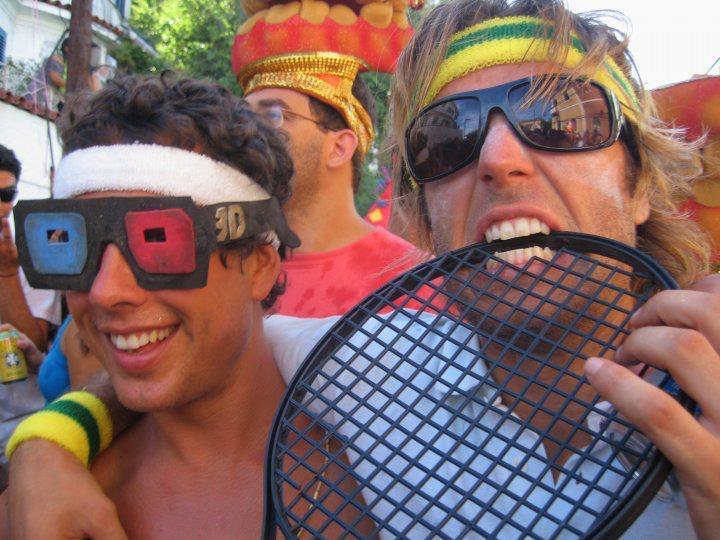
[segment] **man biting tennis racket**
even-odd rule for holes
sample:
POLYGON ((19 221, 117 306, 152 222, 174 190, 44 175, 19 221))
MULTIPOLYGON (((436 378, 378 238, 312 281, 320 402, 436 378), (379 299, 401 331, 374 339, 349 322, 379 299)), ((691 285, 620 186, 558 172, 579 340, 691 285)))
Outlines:
MULTIPOLYGON (((626 39, 590 14, 573 14, 556 1, 500 1, 458 0, 443 4, 428 15, 400 59, 392 94, 392 119, 396 145, 410 174, 396 184, 401 210, 425 239, 426 247, 440 253, 478 242, 516 237, 544 231, 578 231, 612 238, 645 250, 669 270, 686 290, 660 293, 648 302, 632 320, 634 330, 615 356, 616 363, 590 358, 584 369, 592 384, 655 442, 674 464, 697 537, 712 537, 720 526, 720 325, 720 279, 709 274, 707 238, 677 209, 673 198, 686 193, 700 173, 693 148, 655 118, 652 103, 635 78, 626 39), (703 415, 695 419, 666 394, 647 385, 622 365, 640 361, 667 370, 700 405, 703 415)), ((691 534, 661 512, 635 533, 646 537, 686 537, 691 534)), ((497 254, 514 265, 521 265, 537 252, 529 249, 497 254)))

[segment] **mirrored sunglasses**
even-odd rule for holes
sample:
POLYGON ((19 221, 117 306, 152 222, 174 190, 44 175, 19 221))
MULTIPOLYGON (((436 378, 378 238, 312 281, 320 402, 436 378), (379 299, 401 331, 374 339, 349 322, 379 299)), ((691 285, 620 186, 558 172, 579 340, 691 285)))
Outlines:
POLYGON ((412 176, 420 184, 441 179, 463 168, 478 158, 486 135, 489 116, 496 111, 502 111, 515 132, 524 143, 536 149, 560 152, 570 152, 594 150, 612 145, 619 136, 623 118, 618 102, 613 93, 596 83, 582 80, 560 78, 557 92, 547 98, 529 99, 534 80, 528 77, 495 87, 451 95, 431 104, 420 112, 406 129, 405 140, 407 165, 412 176))

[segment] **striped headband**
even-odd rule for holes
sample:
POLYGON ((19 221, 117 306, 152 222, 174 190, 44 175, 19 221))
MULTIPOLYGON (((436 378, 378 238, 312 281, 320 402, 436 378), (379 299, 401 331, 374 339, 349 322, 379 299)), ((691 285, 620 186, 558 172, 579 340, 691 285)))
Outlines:
MULTIPOLYGON (((429 104, 445 85, 471 72, 492 66, 525 62, 535 62, 550 61, 549 50, 554 27, 544 19, 527 16, 515 16, 490 19, 462 30, 452 36, 444 59, 431 85, 422 106, 429 104)), ((610 56, 606 55, 602 64, 589 78, 610 90, 616 95, 625 115, 631 119, 635 118, 634 112, 640 105, 634 89, 630 81, 610 56)), ((586 50, 576 33, 572 33, 570 46, 564 64, 565 68, 572 69, 578 66, 586 54, 586 50)))

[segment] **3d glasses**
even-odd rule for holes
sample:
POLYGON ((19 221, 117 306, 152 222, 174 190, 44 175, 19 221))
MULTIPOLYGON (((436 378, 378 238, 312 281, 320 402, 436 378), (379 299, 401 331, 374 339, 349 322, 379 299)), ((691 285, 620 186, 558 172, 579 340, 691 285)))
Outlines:
POLYGON ((19 259, 30 285, 40 289, 89 291, 99 268, 105 247, 111 243, 119 248, 140 286, 148 290, 201 288, 206 284, 210 254, 221 245, 264 234, 289 247, 299 247, 299 240, 287 225, 278 201, 274 198, 249 202, 227 202, 201 207, 196 206, 189 197, 111 197, 96 199, 74 200, 39 200, 19 202, 14 211, 19 259))
POLYGON ((486 135, 488 119, 493 111, 502 111, 517 135, 528 146, 542 150, 566 152, 593 150, 610 146, 617 140, 622 124, 622 115, 619 103, 613 93, 594 82, 561 78, 557 92, 548 98, 533 100, 527 99, 532 87, 532 78, 525 78, 491 88, 456 94, 441 99, 424 108, 408 126, 405 136, 407 164, 411 174, 418 183, 433 182, 458 171, 478 158, 486 135))

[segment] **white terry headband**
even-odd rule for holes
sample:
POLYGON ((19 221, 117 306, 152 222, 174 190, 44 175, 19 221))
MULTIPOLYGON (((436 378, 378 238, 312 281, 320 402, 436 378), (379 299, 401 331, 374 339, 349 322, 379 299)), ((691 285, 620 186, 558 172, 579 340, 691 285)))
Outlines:
POLYGON ((144 144, 118 145, 92 147, 68 153, 60 162, 53 183, 53 197, 60 199, 71 198, 88 192, 117 191, 150 191, 163 196, 190 196, 196 205, 202 206, 225 202, 247 202, 270 199, 270 195, 260 185, 238 170, 204 155, 173 147, 144 144))

